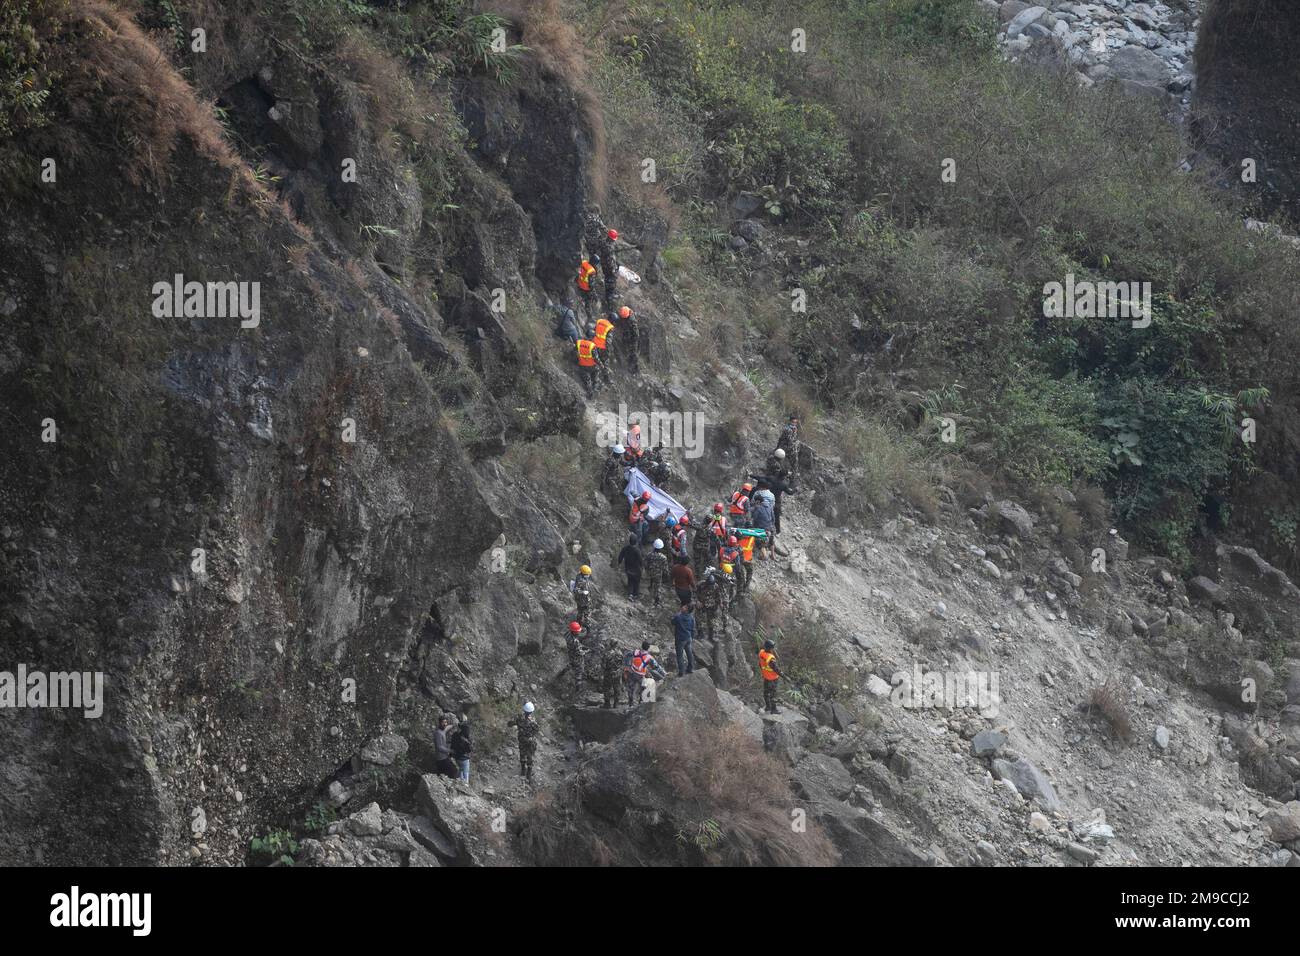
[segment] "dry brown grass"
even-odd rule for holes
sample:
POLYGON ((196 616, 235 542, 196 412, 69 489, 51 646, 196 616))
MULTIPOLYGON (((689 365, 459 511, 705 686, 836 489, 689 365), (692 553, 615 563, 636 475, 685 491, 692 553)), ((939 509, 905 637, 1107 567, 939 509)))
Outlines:
POLYGON ((657 722, 654 735, 642 745, 654 765, 655 773, 691 811, 689 821, 678 820, 688 851, 707 864, 740 865, 830 866, 837 862, 837 853, 819 828, 810 823, 803 834, 792 831, 790 811, 798 804, 790 790, 786 769, 768 754, 743 729, 732 723, 698 726, 677 718, 657 722), (698 832, 691 827, 712 822, 721 836, 712 846, 689 843, 688 835, 698 832))
POLYGON ((1094 486, 1083 486, 1075 489, 1075 507, 1089 530, 1103 530, 1110 527, 1112 519, 1111 506, 1103 490, 1094 486))
POLYGON ((1103 684, 1093 688, 1090 697, 1090 707, 1099 712, 1105 717, 1117 739, 1124 743, 1128 743, 1132 739, 1133 729, 1125 698, 1123 684, 1118 678, 1111 677, 1103 684))
POLYGON ((545 70, 564 81, 573 93, 592 142, 593 158, 590 168, 592 194, 598 203, 605 203, 608 191, 608 173, 606 135, 602 110, 590 84, 588 52, 571 23, 570 15, 559 0, 506 0, 493 5, 493 11, 508 17, 522 26, 522 42, 532 50, 537 63, 545 70))
POLYGON ((158 184, 168 179, 171 159, 182 140, 188 140, 200 155, 231 171, 249 190, 260 191, 228 143, 209 103, 203 102, 159 48, 127 15, 103 0, 75 0, 61 10, 65 30, 56 68, 61 72, 60 95, 70 115, 40 132, 54 154, 73 167, 110 161, 114 151, 125 148, 127 156, 119 172, 134 187, 150 180, 158 184))

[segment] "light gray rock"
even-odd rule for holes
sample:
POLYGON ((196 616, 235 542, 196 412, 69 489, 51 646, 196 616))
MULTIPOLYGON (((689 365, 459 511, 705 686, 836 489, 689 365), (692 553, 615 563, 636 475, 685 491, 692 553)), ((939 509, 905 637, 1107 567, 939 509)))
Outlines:
POLYGON ((1018 36, 1031 24, 1048 12, 1045 6, 1035 5, 1026 8, 1017 13, 1008 23, 1005 31, 1007 38, 1012 39, 1018 36))
POLYGON ((1044 774, 1032 763, 1024 757, 1019 757, 1013 760, 994 759, 992 767, 995 778, 1011 782, 1019 793, 1027 799, 1036 799, 1046 811, 1055 812, 1060 810, 1061 802, 1053 787, 1044 774))
POLYGON ((1269 829, 1271 838, 1277 843, 1286 843, 1300 838, 1300 800, 1293 800, 1281 807, 1270 810, 1261 817, 1261 822, 1269 829))
POLYGON ((347 818, 347 830, 355 836, 377 836, 383 832, 382 817, 382 812, 377 802, 373 802, 366 807, 347 818))
POLYGON ((987 729, 978 732, 972 740, 972 749, 975 757, 995 757, 1007 741, 1007 735, 996 731, 987 729))
POLYGON ((1153 736, 1153 740, 1156 746, 1162 750, 1167 749, 1170 742, 1170 733, 1167 727, 1161 725, 1156 727, 1153 736))
POLYGON ((397 734, 385 734, 367 743, 362 749, 360 754, 362 761, 381 766, 391 766, 401 756, 407 753, 409 746, 405 738, 397 734))

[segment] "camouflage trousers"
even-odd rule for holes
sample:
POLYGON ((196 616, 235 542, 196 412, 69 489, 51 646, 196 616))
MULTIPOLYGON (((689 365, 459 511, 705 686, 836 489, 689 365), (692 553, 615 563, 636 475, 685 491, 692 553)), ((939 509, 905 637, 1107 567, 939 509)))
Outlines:
POLYGON ((777 703, 777 686, 779 679, 767 680, 769 679, 763 679, 763 690, 764 704, 767 711, 774 714, 778 712, 777 703))
POLYGON ((534 743, 527 745, 522 745, 520 751, 520 757, 521 775, 531 779, 533 771, 533 764, 536 747, 534 743))
MULTIPOLYGON (((719 609, 716 607, 707 607, 702 609, 702 613, 704 617, 705 629, 707 636, 710 641, 716 641, 715 630, 715 624, 719 609)), ((724 616, 723 629, 725 635, 725 618, 724 616)))

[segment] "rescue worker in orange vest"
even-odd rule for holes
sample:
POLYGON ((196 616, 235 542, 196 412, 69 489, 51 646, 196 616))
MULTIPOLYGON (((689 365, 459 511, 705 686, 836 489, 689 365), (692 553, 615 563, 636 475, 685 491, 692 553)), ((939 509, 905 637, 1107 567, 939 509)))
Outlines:
POLYGON ((673 558, 685 561, 689 559, 688 532, 690 525, 689 517, 684 514, 670 532, 671 537, 670 548, 673 558))
MULTIPOLYGON (((731 497, 728 512, 730 516, 730 522, 732 526, 744 526, 748 518, 749 512, 749 499, 747 491, 736 491, 731 497)), ((753 486, 746 485, 747 490, 753 486)))
POLYGON ((724 505, 718 501, 713 507, 713 514, 710 519, 707 529, 709 544, 710 559, 716 558, 721 544, 725 541, 727 534, 727 521, 724 511, 724 505))
POLYGON ((649 525, 649 519, 651 491, 645 491, 632 503, 628 518, 630 529, 636 536, 638 546, 644 543, 645 535, 649 525))
POLYGON ((740 590, 748 590, 753 574, 753 557, 756 539, 752 536, 747 536, 740 541, 740 551, 742 559, 739 576, 740 590))
POLYGON ((609 336, 616 326, 604 314, 595 322, 593 339, 596 343, 597 348, 601 350, 603 362, 607 364, 611 358, 613 353, 609 348, 610 344, 609 336))
POLYGON ((586 393, 589 398, 594 397, 601 371, 600 355, 593 340, 589 338, 578 339, 576 348, 579 370, 586 393))
MULTIPOLYGON (((592 319, 595 295, 592 283, 597 271, 591 261, 584 259, 580 263, 576 280, 578 294, 588 322, 592 319)), ((599 257, 595 258, 599 261, 599 257)))
POLYGON ((639 329, 636 317, 632 309, 625 305, 618 310, 618 327, 620 331, 620 337, 625 343, 620 353, 627 356, 630 368, 635 372, 639 372, 639 329))
POLYGON ((765 641, 758 655, 758 662, 763 681, 763 693, 765 707, 768 713, 775 714, 779 713, 777 702, 777 683, 783 675, 776 661, 776 655, 774 651, 774 642, 770 639, 765 641))
POLYGON ((597 386, 602 382, 607 385, 613 385, 612 372, 607 360, 607 354, 601 350, 596 334, 597 324, 589 323, 586 328, 586 338, 596 343, 597 373, 597 386))

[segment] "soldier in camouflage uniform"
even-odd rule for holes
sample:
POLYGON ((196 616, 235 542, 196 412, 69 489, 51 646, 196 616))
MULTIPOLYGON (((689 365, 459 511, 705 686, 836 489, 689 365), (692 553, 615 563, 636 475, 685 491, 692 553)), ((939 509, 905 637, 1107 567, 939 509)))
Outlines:
POLYGON ((623 655, 614 639, 610 638, 605 641, 604 649, 601 657, 600 682, 604 708, 614 708, 617 704, 623 679, 623 655))
POLYGON ((787 424, 783 427, 778 440, 778 448, 785 452, 785 459, 792 475, 798 475, 798 463, 800 444, 800 422, 797 415, 791 415, 787 424))
POLYGON ((589 566, 583 565, 574 579, 570 582, 569 587, 574 596, 576 608, 576 620, 584 628, 588 626, 591 603, 591 595, 590 586, 591 570, 589 566))
POLYGON ((593 205, 588 208, 583 217, 582 238, 583 246, 589 254, 600 254, 607 239, 608 228, 601 217, 599 206, 593 205))
POLYGON ((570 623, 566 639, 568 654, 569 668, 574 680, 575 688, 575 696, 581 697, 584 689, 585 680, 586 658, 588 650, 585 640, 587 633, 581 624, 577 620, 570 623))
POLYGON ((533 704, 529 702, 524 705, 524 712, 517 717, 510 720, 507 725, 517 727, 520 757, 521 775, 531 781, 533 772, 533 762, 537 747, 537 737, 540 732, 540 726, 533 717, 533 704))
POLYGON ((726 625, 724 591, 716 569, 710 567, 705 569, 703 578, 696 591, 696 602, 704 617, 706 633, 710 641, 716 642, 715 623, 719 610, 723 610, 723 632, 725 637, 726 625))
POLYGON ((624 471, 623 457, 625 450, 622 445, 613 445, 603 464, 600 484, 602 492, 612 499, 621 496, 626 482, 624 471))
POLYGON ((652 551, 645 561, 645 573, 648 577, 649 592, 655 606, 660 605, 660 588, 668 576, 668 560, 664 550, 664 545, 661 538, 655 538, 652 551))

